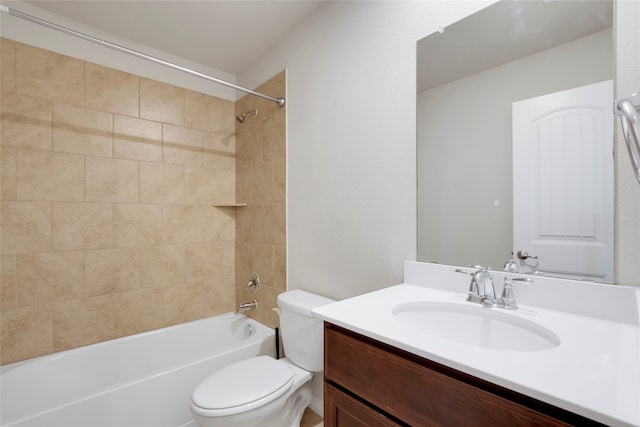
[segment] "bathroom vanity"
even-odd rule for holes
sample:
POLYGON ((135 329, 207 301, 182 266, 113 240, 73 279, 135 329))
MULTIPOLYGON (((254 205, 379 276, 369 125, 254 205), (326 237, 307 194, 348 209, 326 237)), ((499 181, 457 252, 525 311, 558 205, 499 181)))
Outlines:
POLYGON ((602 424, 536 400, 472 376, 342 328, 326 322, 325 327, 325 426, 396 426, 408 424, 414 426, 440 425, 445 426, 570 426, 602 426, 602 424))
MULTIPOLYGON (((638 289, 607 286, 536 277, 533 284, 514 286, 520 309, 511 311, 483 307, 465 300, 468 283, 452 266, 407 262, 405 266, 405 283, 315 309, 314 313, 325 320, 325 426, 430 426, 569 426, 640 426, 640 375, 638 311, 638 289), (556 297, 544 307, 544 294, 551 289, 556 297), (603 309, 603 300, 612 306, 603 309), (603 292, 613 292, 604 300, 603 292)), ((495 272, 496 290, 501 286, 501 274, 495 272)))

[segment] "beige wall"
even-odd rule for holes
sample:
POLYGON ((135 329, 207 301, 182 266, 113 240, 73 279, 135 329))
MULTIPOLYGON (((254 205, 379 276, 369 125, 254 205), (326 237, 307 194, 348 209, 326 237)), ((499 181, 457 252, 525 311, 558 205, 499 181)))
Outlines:
MULTIPOLYGON (((278 317, 272 309, 277 306, 276 299, 278 294, 286 290, 286 212, 285 208, 286 192, 286 107, 280 107, 273 102, 250 96, 246 96, 236 103, 236 115, 257 108, 256 118, 249 118, 242 124, 236 124, 237 158, 237 181, 236 198, 238 202, 247 203, 246 207, 238 208, 236 230, 236 287, 237 303, 249 302, 254 299, 258 301, 258 308, 245 314, 271 327, 278 326, 278 317), (261 278, 262 290, 257 296, 243 291, 253 271, 261 278)), ((282 71, 256 90, 275 97, 284 97, 285 90, 286 72, 282 71)))
MULTIPOLYGON (((211 202, 235 199, 235 103, 22 44, 2 38, 1 225, 1 363, 7 363, 233 310, 235 306, 235 208, 213 208, 211 202)), ((284 230, 273 240, 279 245, 273 256, 284 257, 284 230)), ((251 242, 253 253, 262 254, 264 239, 251 242)), ((267 284, 275 285, 273 272, 264 274, 267 284)), ((284 213, 284 195, 278 192, 279 207, 284 213)), ((256 164, 257 173, 268 167, 256 164)), ((254 192, 252 201, 263 202, 254 192)), ((248 208, 249 215, 262 211, 248 208)))

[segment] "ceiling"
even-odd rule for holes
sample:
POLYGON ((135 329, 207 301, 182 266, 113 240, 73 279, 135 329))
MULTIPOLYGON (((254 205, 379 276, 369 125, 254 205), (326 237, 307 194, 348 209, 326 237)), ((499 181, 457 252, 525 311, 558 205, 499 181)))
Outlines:
POLYGON ((321 5, 324 1, 275 1, 271 0, 251 1, 240 0, 230 1, 211 0, 207 1, 174 0, 170 1, 147 0, 143 1, 67 1, 47 0, 43 1, 25 1, 30 4, 105 32, 222 71, 235 75, 243 71, 270 50, 308 16, 321 5))
POLYGON ((550 48, 611 27, 613 23, 613 2, 609 0, 581 0, 561 1, 557 0, 531 1, 510 0, 494 3, 484 9, 433 34, 426 37, 418 42, 417 51, 418 70, 417 89, 418 93, 447 83, 550 48), (471 50, 469 44, 471 34, 474 42, 471 50))

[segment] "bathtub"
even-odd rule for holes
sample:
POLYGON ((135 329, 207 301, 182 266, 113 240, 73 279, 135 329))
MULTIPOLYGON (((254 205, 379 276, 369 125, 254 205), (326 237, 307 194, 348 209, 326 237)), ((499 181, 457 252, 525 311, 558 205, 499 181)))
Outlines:
POLYGON ((27 427, 165 427, 194 426, 189 409, 191 393, 200 381, 213 372, 235 361, 263 354, 275 355, 275 339, 273 330, 242 315, 230 313, 40 357, 0 367, 0 425, 27 427))

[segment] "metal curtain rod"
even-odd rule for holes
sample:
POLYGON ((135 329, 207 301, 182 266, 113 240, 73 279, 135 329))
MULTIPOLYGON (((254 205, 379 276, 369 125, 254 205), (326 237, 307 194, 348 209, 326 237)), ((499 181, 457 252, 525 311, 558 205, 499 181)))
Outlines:
POLYGON ((201 78, 268 100, 277 103, 281 108, 285 103, 285 98, 276 98, 264 94, 199 72, 173 63, 114 44, 52 23, 1 5, 0 6, 0 11, 21 19, 52 29, 96 44, 158 64, 201 78))
POLYGON ((616 100, 614 103, 614 111, 615 115, 620 116, 623 133, 636 178, 640 184, 640 117, 638 113, 640 112, 640 92, 633 94, 627 98, 616 100))

